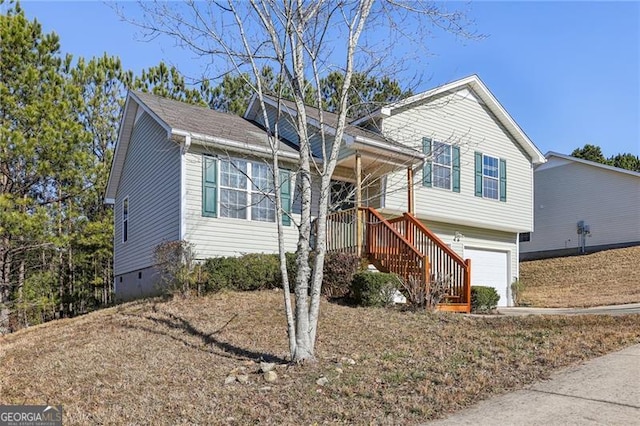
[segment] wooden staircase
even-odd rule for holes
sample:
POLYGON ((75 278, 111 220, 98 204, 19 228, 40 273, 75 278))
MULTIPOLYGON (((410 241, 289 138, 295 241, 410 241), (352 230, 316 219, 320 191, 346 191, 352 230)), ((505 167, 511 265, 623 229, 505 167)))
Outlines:
POLYGON ((446 284, 446 296, 438 306, 438 310, 461 312, 470 312, 470 260, 464 260, 410 213, 405 213, 399 217, 387 220, 374 209, 369 207, 362 207, 331 213, 327 218, 327 252, 349 252, 366 257, 379 271, 395 273, 406 282, 413 280, 427 287, 437 280, 446 284))

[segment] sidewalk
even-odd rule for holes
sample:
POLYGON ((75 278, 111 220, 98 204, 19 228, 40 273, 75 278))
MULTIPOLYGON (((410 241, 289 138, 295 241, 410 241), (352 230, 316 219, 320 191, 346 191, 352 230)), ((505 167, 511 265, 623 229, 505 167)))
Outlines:
POLYGON ((550 425, 625 425, 640 424, 640 344, 586 362, 581 365, 562 370, 553 375, 550 380, 536 383, 525 389, 486 400, 470 408, 453 414, 448 418, 427 423, 429 426, 446 425, 550 425))
POLYGON ((561 315, 584 314, 602 314, 615 315, 636 314, 640 314, 640 303, 634 303, 632 304, 601 306, 586 308, 541 308, 519 307, 504 307, 498 308, 499 314, 506 315, 561 315))

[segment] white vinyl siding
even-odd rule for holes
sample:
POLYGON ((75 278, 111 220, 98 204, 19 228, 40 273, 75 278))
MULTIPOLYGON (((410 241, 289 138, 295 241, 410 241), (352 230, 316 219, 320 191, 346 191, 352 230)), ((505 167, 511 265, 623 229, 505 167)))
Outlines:
MULTIPOLYGON (((421 185, 414 186, 416 214, 431 220, 512 232, 527 232, 533 229, 532 203, 533 199, 533 184, 531 160, 491 113, 468 89, 461 89, 456 93, 443 96, 394 114, 383 120, 384 135, 421 151, 424 138, 441 141, 459 147, 460 174, 459 193, 451 191, 440 191, 421 185), (505 181, 499 183, 505 187, 505 201, 498 203, 475 195, 475 151, 497 157, 508 166, 508 189, 505 181)), ((389 175, 385 191, 385 210, 395 213, 406 211, 406 170, 389 175)), ((418 175, 416 181, 423 180, 418 175)))
POLYGON ((640 242, 640 176, 605 169, 595 166, 551 157, 548 163, 538 168, 535 173, 535 226, 528 242, 521 242, 520 247, 522 253, 552 250, 577 249, 579 245, 579 237, 577 233, 577 224, 580 220, 590 227, 590 234, 586 239, 586 247, 640 242))
MULTIPOLYGON (((186 232, 185 239, 194 244, 197 259, 221 256, 237 256, 248 253, 276 253, 278 249, 277 223, 254 220, 241 220, 224 217, 203 216, 203 158, 213 158, 217 155, 221 158, 228 157, 227 153, 219 152, 207 147, 200 146, 193 141, 190 150, 186 155, 186 232)), ((294 251, 297 243, 297 227, 292 226, 283 226, 287 251, 294 251)), ((294 219, 299 219, 294 201, 294 219)), ((258 163, 262 160, 247 159, 248 162, 258 163)))
POLYGON ((115 205, 120 207, 114 209, 115 214, 114 259, 114 272, 115 276, 150 267, 154 264, 153 255, 155 247, 162 242, 178 240, 180 231, 180 145, 168 139, 167 133, 149 114, 145 113, 136 121, 126 155, 116 196, 115 205), (124 201, 127 197, 127 240, 124 244, 124 201))

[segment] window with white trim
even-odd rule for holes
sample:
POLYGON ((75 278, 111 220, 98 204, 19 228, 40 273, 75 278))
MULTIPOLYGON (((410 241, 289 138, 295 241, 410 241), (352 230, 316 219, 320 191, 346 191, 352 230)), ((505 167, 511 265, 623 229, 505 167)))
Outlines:
POLYGON ((260 163, 236 159, 219 159, 219 217, 246 219, 268 222, 275 222, 275 188, 272 171, 268 165, 260 163))
POLYGON ((483 197, 497 200, 500 198, 499 165, 499 158, 493 157, 487 155, 483 155, 482 166, 482 193, 483 197))
POLYGON ((123 243, 128 241, 128 224, 129 208, 129 204, 128 197, 123 200, 122 209, 122 239, 123 243))
POLYGON ((433 186, 439 188, 451 190, 452 176, 452 148, 450 144, 442 143, 444 142, 433 141, 432 151, 433 153, 432 169, 433 177, 433 186))

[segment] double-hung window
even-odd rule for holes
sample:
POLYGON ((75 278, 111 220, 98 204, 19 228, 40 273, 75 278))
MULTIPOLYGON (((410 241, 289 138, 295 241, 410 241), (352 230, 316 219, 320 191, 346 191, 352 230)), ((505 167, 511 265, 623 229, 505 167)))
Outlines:
POLYGON ((507 201, 507 165, 506 160, 481 153, 482 152, 475 152, 475 196, 505 202, 507 201))
POLYGON ((251 219, 259 221, 275 222, 275 187, 273 181, 273 176, 271 170, 266 164, 254 163, 250 163, 252 180, 251 207, 251 219))
POLYGON ((423 138, 423 139, 423 152, 426 157, 425 163, 423 169, 423 185, 427 187, 434 187, 449 190, 455 192, 460 192, 460 147, 442 142, 434 141, 430 138, 423 138))
POLYGON ((220 160, 220 217, 237 218, 246 219, 248 206, 248 162, 239 160, 220 160))
POLYGON ((439 188, 450 190, 451 189, 452 175, 452 164, 451 145, 445 143, 434 141, 433 144, 433 186, 439 188))
POLYGON ((482 170, 483 182, 482 187, 483 197, 498 200, 500 195, 499 186, 499 159, 487 155, 483 155, 483 166, 482 170))
POLYGON ((290 212, 290 191, 289 172, 285 170, 280 171, 281 183, 277 189, 274 183, 272 170, 267 164, 237 159, 224 158, 218 159, 208 156, 203 156, 203 215, 207 216, 242 219, 267 222, 275 222, 276 218, 275 197, 275 192, 279 188, 284 212, 283 223, 288 225, 290 218, 285 214, 290 212))

